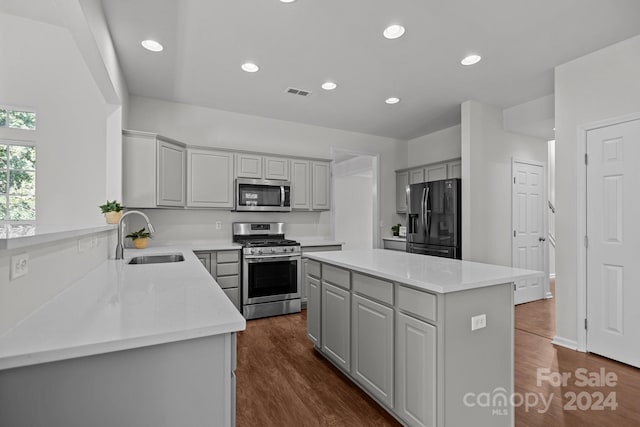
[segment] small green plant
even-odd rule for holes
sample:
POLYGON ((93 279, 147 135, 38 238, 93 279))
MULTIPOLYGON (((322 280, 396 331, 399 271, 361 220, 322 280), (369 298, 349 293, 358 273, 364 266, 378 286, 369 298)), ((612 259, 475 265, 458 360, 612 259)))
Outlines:
POLYGON ((99 206, 99 209, 100 207, 102 213, 115 212, 120 212, 122 209, 122 205, 121 207, 120 203, 115 200, 111 202, 107 200, 105 204, 99 206))
POLYGON ((141 229, 133 232, 127 235, 126 238, 130 238, 134 240, 141 238, 151 238, 151 233, 145 230, 147 229, 143 228, 141 229))
POLYGON ((396 224, 398 225, 393 225, 391 228, 393 235, 399 235, 399 229, 401 225, 402 224, 396 224))

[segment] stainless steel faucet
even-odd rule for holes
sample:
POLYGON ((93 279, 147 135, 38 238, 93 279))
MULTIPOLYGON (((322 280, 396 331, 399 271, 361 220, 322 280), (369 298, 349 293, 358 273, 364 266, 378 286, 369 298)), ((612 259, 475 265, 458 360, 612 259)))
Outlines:
POLYGON ((115 259, 123 259, 124 251, 124 247, 123 226, 125 217, 131 214, 138 214, 142 216, 145 220, 147 224, 148 229, 151 234, 155 232, 154 228, 146 214, 140 211, 135 210, 131 210, 124 213, 121 217, 118 223, 118 233, 116 251, 115 259))

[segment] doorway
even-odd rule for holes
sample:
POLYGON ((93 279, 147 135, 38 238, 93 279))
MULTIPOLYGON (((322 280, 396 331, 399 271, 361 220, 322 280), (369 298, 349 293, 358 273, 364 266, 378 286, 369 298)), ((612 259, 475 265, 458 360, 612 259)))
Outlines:
POLYGON ((637 262, 640 245, 640 224, 635 216, 640 207, 637 196, 637 184, 640 180, 640 171, 637 166, 640 155, 640 117, 633 120, 623 120, 598 127, 587 128, 585 137, 586 207, 585 257, 586 269, 586 350, 640 368, 640 315, 637 306, 640 301, 640 267, 637 262))
POLYGON ((344 241, 343 250, 362 249, 370 249, 376 247, 379 239, 377 223, 379 210, 378 201, 378 165, 379 159, 377 155, 341 149, 333 149, 334 162, 332 171, 333 175, 333 197, 334 205, 332 221, 335 240, 344 241))
MULTIPOLYGON (((512 267, 543 271, 547 271, 545 214, 546 210, 545 168, 543 163, 534 161, 513 159, 512 164, 512 180, 513 184, 512 199, 512 223, 513 227, 512 244, 512 267)), ((515 282, 514 303, 519 304, 542 299, 546 296, 546 290, 548 286, 548 273, 541 277, 515 282)))

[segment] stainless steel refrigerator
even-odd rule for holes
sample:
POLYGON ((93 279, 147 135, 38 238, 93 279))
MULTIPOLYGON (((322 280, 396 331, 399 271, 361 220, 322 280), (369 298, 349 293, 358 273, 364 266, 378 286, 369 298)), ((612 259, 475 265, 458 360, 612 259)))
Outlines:
POLYGON ((410 185, 407 192, 407 252, 451 258, 461 259, 461 184, 460 179, 448 179, 410 185))

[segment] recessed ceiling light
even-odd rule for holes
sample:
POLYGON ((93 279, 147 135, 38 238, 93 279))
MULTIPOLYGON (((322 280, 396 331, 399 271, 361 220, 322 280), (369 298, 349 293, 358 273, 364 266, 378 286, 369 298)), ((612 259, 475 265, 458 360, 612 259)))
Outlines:
POLYGON ((388 104, 398 104, 396 103, 400 102, 400 98, 396 97, 390 97, 385 100, 385 102, 388 104))
POLYGON ((329 81, 325 82, 321 85, 322 89, 327 90, 327 91, 334 90, 337 86, 338 85, 334 82, 329 81))
POLYGON ((296 0, 280 0, 280 2, 285 3, 291 3, 295 1, 296 0))
POLYGON ((164 49, 163 45, 158 42, 157 41, 148 39, 141 42, 141 45, 146 49, 153 52, 159 52, 163 50, 164 49))
POLYGON ((395 24, 387 27, 383 32, 384 37, 388 39, 396 39, 400 37, 405 33, 405 28, 401 25, 395 24))
POLYGON ((481 56, 473 54, 474 55, 470 55, 461 60, 461 64, 464 65, 473 65, 477 63, 482 59, 481 56))
POLYGON ((251 73, 257 72, 259 69, 259 68, 256 64, 249 62, 242 64, 241 68, 245 71, 251 73))

